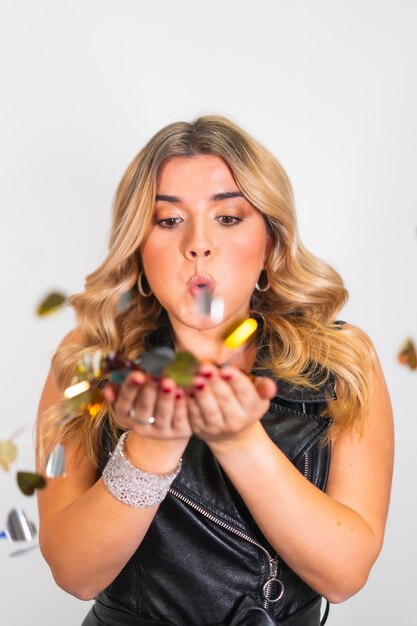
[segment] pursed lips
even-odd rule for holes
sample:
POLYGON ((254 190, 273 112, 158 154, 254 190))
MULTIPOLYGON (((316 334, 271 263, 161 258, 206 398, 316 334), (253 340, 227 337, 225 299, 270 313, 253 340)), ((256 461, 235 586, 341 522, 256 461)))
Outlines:
POLYGON ((187 288, 189 293, 195 298, 204 290, 210 293, 214 292, 216 285, 215 281, 210 275, 204 274, 202 275, 195 275, 191 277, 187 283, 187 288))

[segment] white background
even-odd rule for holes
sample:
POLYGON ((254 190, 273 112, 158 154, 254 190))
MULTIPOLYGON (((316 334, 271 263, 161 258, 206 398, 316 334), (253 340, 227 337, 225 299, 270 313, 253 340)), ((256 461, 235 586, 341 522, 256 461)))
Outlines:
MULTIPOLYGON (((344 604, 332 607, 330 623, 335 626, 399 625, 412 623, 416 575, 415 504, 416 392, 417 374, 395 363, 398 347, 409 334, 417 340, 417 210, 416 154, 417 134, 417 2, 410 0, 239 0, 201 2, 188 0, 0 0, 0 151, 1 383, 0 440, 24 424, 28 429, 18 438, 19 458, 7 475, 0 467, 0 530, 10 509, 21 505, 36 522, 36 501, 21 495, 15 483, 16 469, 33 469, 32 425, 50 357, 61 337, 74 325, 70 310, 50 319, 37 319, 32 312, 42 296, 55 287, 71 293, 82 289, 84 276, 96 267, 105 254, 111 199, 117 183, 129 161, 149 137, 166 123, 206 113, 222 113, 234 119, 272 150, 282 162, 294 183, 302 238, 312 251, 334 265, 345 279, 352 298, 340 317, 363 327, 376 343, 391 391, 395 414, 397 447, 393 494, 384 549, 364 590, 344 604)), ((0 541, 0 620, 6 626, 76 626, 89 607, 57 588, 38 550, 13 559, 8 556, 15 547, 0 541)))

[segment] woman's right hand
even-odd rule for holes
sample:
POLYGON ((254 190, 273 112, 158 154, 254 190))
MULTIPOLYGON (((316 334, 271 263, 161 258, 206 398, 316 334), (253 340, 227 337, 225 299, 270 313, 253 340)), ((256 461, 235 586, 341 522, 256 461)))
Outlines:
POLYGON ((103 392, 107 400, 113 403, 116 419, 118 423, 143 438, 162 440, 188 440, 193 433, 188 418, 187 402, 184 391, 176 386, 175 382, 167 377, 157 380, 142 372, 135 371, 128 375, 118 390, 109 383, 104 387, 103 392))
POLYGON ((192 433, 188 417, 187 403, 184 391, 176 386, 175 382, 167 377, 157 380, 142 372, 136 371, 128 375, 118 390, 109 384, 104 387, 103 392, 107 400, 113 403, 116 419, 119 424, 130 431, 125 443, 125 452, 130 461, 141 470, 149 473, 162 474, 172 471, 176 467, 192 433))

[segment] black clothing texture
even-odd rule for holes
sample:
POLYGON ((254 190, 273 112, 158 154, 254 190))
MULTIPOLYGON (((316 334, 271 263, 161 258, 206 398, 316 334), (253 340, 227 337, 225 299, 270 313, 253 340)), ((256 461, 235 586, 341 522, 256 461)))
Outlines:
MULTIPOLYGON (((182 469, 161 505, 142 543, 112 584, 98 595, 94 606, 84 621, 82 626, 146 626, 319 626, 321 597, 298 577, 278 555, 262 534, 242 499, 205 443, 193 435, 184 453, 182 469)), ((317 390, 292 386, 284 380, 277 380, 278 390, 261 422, 268 435, 304 476, 321 490, 326 488, 330 461, 330 447, 323 439, 331 424, 331 417, 321 417, 329 399, 335 399, 334 382, 331 376, 329 382, 317 390)), ((105 431, 103 439, 102 471, 111 450, 110 440, 105 431)), ((249 477, 252 469, 249 465, 246 470, 249 477)), ((267 370, 260 375, 272 375, 267 370)), ((266 493, 270 485, 265 484, 266 493)))

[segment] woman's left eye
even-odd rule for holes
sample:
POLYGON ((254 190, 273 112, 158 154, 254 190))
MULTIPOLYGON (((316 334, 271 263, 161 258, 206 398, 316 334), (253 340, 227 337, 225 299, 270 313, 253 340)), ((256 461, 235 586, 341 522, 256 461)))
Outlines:
POLYGON ((242 221, 242 219, 238 217, 231 215, 222 215, 215 218, 223 225, 228 226, 232 226, 236 225, 242 221))

